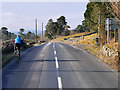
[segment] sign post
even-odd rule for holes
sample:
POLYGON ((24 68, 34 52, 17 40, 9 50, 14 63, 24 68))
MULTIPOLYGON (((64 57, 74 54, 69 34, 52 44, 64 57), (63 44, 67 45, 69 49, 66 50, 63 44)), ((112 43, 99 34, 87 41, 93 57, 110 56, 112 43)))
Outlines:
POLYGON ((107 36, 107 43, 109 43, 109 18, 106 19, 106 24, 107 36))

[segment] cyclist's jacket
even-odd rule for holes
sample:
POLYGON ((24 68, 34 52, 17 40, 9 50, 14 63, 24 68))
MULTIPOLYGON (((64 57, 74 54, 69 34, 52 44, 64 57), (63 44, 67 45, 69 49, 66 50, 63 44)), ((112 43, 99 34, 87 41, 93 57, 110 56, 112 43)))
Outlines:
POLYGON ((17 43, 21 44, 21 38, 19 37, 18 36, 15 40, 15 45, 17 43))

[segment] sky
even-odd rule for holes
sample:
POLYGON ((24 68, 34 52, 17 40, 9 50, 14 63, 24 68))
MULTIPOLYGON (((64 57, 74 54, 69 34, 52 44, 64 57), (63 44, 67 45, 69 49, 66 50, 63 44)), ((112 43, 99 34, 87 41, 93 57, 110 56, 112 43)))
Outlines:
POLYGON ((44 29, 45 31, 45 26, 47 23, 49 19, 53 19, 53 21, 55 21, 61 16, 65 16, 66 20, 70 26, 71 28, 69 29, 73 29, 76 28, 77 25, 81 24, 81 23, 84 19, 84 13, 86 9, 86 6, 88 2, 3 2, 2 5, 2 26, 0 27, 4 26, 8 28, 8 31, 16 33, 18 32, 20 28, 24 28, 26 33, 27 32, 30 31, 35 32, 35 20, 37 17, 38 25, 38 33, 40 32, 42 27, 42 22, 44 25, 44 29))

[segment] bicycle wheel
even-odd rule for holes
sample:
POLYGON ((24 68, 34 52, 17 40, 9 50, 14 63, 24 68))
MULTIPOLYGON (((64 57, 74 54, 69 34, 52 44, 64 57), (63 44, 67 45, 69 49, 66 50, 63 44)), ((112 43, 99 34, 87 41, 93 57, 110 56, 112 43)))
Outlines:
POLYGON ((17 50, 16 55, 17 59, 17 63, 18 63, 20 59, 19 50, 17 50))

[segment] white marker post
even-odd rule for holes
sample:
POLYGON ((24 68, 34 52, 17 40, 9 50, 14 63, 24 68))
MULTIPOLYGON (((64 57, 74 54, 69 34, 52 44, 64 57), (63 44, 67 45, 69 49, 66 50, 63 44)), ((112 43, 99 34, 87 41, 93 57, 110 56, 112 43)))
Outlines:
POLYGON ((109 43, 109 17, 108 19, 107 17, 106 22, 107 28, 106 26, 107 32, 107 43, 109 43))

